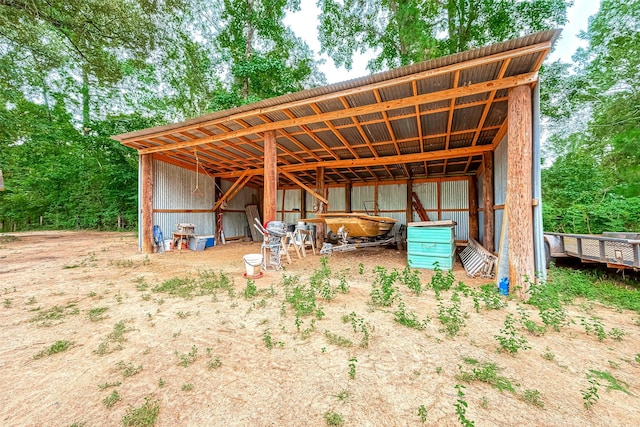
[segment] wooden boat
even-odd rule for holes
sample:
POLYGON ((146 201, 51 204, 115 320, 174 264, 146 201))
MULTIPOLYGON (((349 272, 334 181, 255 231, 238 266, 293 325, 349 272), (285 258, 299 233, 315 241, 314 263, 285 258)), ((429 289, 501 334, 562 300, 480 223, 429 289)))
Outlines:
POLYGON ((389 217, 374 216, 358 213, 324 213, 317 216, 323 219, 329 228, 333 233, 338 234, 339 227, 344 227, 347 232, 349 237, 367 237, 371 238, 385 235, 392 229, 397 220, 389 217))

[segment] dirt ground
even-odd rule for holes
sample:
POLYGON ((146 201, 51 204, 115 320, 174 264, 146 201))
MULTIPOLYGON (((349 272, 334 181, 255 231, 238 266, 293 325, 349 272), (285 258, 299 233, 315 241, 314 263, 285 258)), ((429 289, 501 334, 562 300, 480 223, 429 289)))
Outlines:
MULTIPOLYGON (((429 322, 423 330, 409 328, 394 321, 395 307, 373 307, 369 300, 376 265, 403 270, 407 254, 391 249, 366 249, 330 256, 329 263, 335 287, 343 274, 350 289, 328 302, 317 298, 325 317, 297 317, 285 299, 282 277, 297 275, 304 284, 320 265, 320 257, 311 255, 286 266, 286 271, 269 271, 255 281, 259 295, 245 299, 244 254, 259 253, 260 244, 236 242, 199 252, 177 251, 147 255, 138 252, 134 234, 86 232, 37 232, 0 235, 0 375, 0 426, 122 426, 124 415, 147 400, 160 406, 156 426, 321 426, 342 419, 345 426, 423 426, 418 410, 422 407, 425 425, 450 426, 461 425, 455 408, 467 406, 463 417, 479 426, 640 426, 640 328, 637 314, 579 300, 566 308, 574 324, 534 337, 517 323, 517 333, 525 338, 531 348, 512 355, 498 351, 498 335, 509 312, 519 319, 518 301, 508 300, 506 309, 475 311, 471 297, 460 296, 466 324, 454 338, 447 337, 438 318, 438 303, 431 289, 416 297, 404 285, 398 285, 406 310, 429 322), (204 271, 224 272, 233 280, 233 296, 228 292, 185 298, 153 290, 170 278, 196 277, 204 271), (461 375, 484 363, 493 363, 515 391, 500 390, 482 381, 465 382, 461 375), (616 327, 625 334, 619 342, 609 336, 601 342, 593 333, 587 334, 579 319, 597 317, 607 332, 616 327), (599 378, 590 410, 583 403, 589 395, 589 371, 611 374, 612 381, 599 378), (369 327, 369 345, 360 347, 364 334, 342 319, 352 313, 369 327), (45 354, 59 340, 73 343, 66 351, 45 354), (121 342, 112 339, 118 324, 126 326, 121 342), (457 384, 466 386, 458 396, 457 384)), ((476 289, 487 281, 468 279, 457 261, 455 278, 476 289)), ((536 308, 522 305, 532 320, 542 325, 536 308)), ((428 283, 433 272, 420 270, 421 282, 428 283)), ((450 304, 451 290, 443 293, 443 304, 450 304)))

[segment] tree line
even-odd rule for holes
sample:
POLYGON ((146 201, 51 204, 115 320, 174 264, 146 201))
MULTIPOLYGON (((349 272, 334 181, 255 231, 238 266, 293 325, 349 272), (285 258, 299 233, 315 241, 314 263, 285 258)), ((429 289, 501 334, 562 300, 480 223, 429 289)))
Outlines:
MULTIPOLYGON (((112 135, 186 119, 327 83, 319 67, 323 53, 340 66, 351 67, 354 55, 363 51, 375 52, 367 68, 373 72, 426 60, 564 25, 570 0, 525 0, 516 2, 479 0, 317 0, 320 52, 315 52, 284 23, 285 15, 300 10, 299 0, 0 0, 0 168, 3 172, 5 191, 0 193, 0 226, 3 230, 41 227, 111 229, 121 226, 135 229, 137 221, 137 153, 108 138, 112 135)), ((638 48, 639 1, 602 1, 600 12, 591 18, 588 30, 582 36, 589 45, 575 54, 573 67, 559 62, 545 64, 541 72, 543 123, 549 133, 545 147, 545 167, 543 171, 543 205, 546 231, 593 232, 639 229, 640 195, 638 152, 638 48)))

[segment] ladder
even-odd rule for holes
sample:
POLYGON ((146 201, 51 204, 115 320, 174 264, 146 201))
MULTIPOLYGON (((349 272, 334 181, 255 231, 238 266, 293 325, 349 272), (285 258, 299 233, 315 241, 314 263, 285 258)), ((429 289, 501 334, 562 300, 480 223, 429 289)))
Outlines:
POLYGON ((421 221, 428 221, 430 220, 424 208, 419 199, 418 195, 414 192, 412 192, 412 205, 414 209, 417 213, 421 221))

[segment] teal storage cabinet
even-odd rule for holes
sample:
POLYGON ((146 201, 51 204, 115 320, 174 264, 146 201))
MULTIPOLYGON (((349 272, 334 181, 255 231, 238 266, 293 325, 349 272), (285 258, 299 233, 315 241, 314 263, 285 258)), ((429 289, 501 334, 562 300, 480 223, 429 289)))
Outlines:
POLYGON ((438 262, 439 267, 443 270, 451 270, 455 261, 455 251, 456 247, 455 240, 455 221, 425 221, 423 222, 412 222, 407 224, 407 249, 409 266, 413 268, 434 269, 435 262, 438 262))

